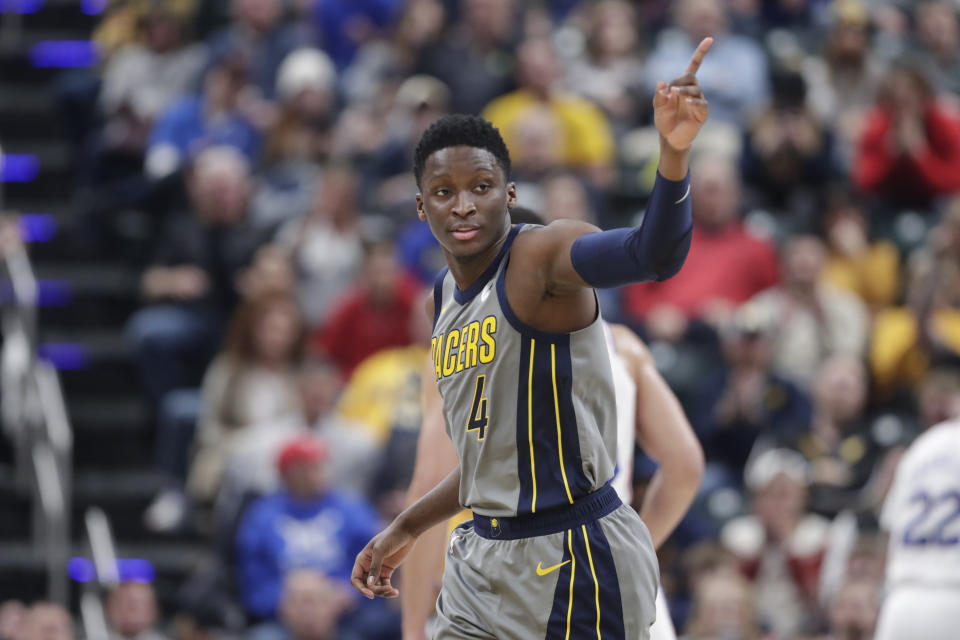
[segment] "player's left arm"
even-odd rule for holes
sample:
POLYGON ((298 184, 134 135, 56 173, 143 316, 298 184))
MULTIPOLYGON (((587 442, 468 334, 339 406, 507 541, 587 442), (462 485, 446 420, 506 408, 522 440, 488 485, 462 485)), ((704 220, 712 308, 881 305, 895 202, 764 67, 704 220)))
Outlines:
POLYGON ((649 485, 640 510, 640 516, 648 528, 655 547, 659 547, 669 536, 684 516, 697 493, 704 469, 704 453, 677 398, 657 370, 652 357, 646 347, 630 329, 622 326, 612 326, 617 351, 624 360, 636 383, 637 391, 636 435, 638 441, 644 450, 659 466, 649 485))
POLYGON ((708 116, 708 104, 698 83, 696 73, 714 39, 706 38, 698 46, 684 74, 669 83, 659 82, 653 101, 655 123, 660 135, 660 156, 656 180, 642 224, 638 227, 602 231, 587 223, 562 220, 553 223, 530 238, 541 264, 546 265, 543 275, 548 293, 559 295, 584 287, 606 288, 642 281, 667 279, 679 271, 689 249, 692 230, 691 200, 688 165, 690 146, 708 116))

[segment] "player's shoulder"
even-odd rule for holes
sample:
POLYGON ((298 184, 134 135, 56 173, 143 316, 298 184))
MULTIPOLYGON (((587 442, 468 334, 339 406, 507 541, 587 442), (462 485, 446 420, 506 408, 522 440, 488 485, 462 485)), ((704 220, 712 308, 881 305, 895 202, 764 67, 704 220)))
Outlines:
POLYGON ((640 366, 644 366, 653 362, 651 353, 645 344, 633 330, 622 324, 611 323, 608 324, 613 340, 614 346, 618 354, 625 359, 631 361, 640 366))
POLYGON ((524 256, 550 252, 554 251, 558 246, 566 246, 583 235, 600 231, 598 227, 590 223, 578 220, 568 219, 558 219, 546 225, 530 224, 524 224, 521 228, 511 247, 511 256, 519 255, 524 256))
POLYGON ((951 453, 960 458, 960 418, 939 423, 931 427, 917 437, 910 445, 905 455, 904 461, 909 462, 925 458, 932 454, 951 453))

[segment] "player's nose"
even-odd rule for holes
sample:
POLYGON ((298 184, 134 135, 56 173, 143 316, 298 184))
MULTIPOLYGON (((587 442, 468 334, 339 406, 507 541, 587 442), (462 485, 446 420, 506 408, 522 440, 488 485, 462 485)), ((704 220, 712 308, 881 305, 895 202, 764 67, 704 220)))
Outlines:
POLYGON ((470 190, 462 190, 457 195, 454 201, 452 211, 453 214, 460 217, 466 217, 476 212, 476 206, 470 190))

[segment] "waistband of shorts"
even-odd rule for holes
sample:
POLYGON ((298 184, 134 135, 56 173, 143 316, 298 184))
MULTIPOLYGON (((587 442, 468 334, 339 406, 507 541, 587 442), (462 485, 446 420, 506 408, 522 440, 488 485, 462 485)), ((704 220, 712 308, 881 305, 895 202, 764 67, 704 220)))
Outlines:
POLYGON ((622 503, 614 488, 608 484, 594 492, 576 500, 571 504, 513 517, 490 517, 474 513, 473 520, 474 531, 483 538, 502 540, 508 540, 542 536, 560 532, 592 522, 607 515, 619 507, 622 503))

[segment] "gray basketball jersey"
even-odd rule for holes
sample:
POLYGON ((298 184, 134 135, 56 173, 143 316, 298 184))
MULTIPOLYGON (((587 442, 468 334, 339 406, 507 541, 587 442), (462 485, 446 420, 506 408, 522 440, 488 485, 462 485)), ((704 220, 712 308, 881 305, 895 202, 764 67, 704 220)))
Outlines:
POLYGON ((526 326, 512 313, 506 298, 504 277, 512 243, 518 233, 533 226, 515 225, 496 259, 473 285, 461 292, 446 269, 437 279, 434 292, 435 306, 432 357, 440 391, 447 430, 457 449, 461 467, 460 504, 484 516, 507 517, 536 512, 569 504, 603 486, 613 477, 617 450, 617 420, 613 377, 600 313, 588 327, 572 333, 545 333, 526 326))

